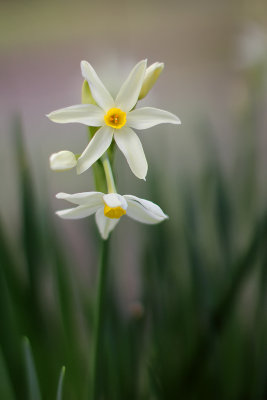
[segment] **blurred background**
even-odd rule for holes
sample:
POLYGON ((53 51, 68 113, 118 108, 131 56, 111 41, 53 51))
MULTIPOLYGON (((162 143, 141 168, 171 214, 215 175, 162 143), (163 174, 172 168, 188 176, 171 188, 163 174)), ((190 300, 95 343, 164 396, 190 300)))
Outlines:
POLYGON ((1 1, 0 28, 0 173, 1 180, 0 279, 0 399, 55 399, 61 365, 66 365, 63 399, 87 399, 90 382, 90 360, 93 303, 95 295, 99 239, 93 218, 75 221, 65 221, 55 218, 54 211, 68 206, 54 197, 57 192, 71 193, 95 190, 91 170, 79 176, 73 171, 58 173, 50 171, 48 160, 51 153, 63 150, 81 153, 88 141, 85 126, 77 124, 57 125, 44 116, 55 109, 80 103, 82 81, 79 62, 84 59, 90 62, 110 91, 115 94, 133 66, 146 57, 149 65, 157 61, 165 63, 165 69, 151 92, 140 104, 166 109, 179 116, 182 126, 161 125, 139 133, 149 164, 147 182, 139 181, 131 174, 123 155, 116 153, 115 172, 119 194, 129 193, 157 202, 171 218, 158 227, 147 227, 125 218, 112 234, 109 273, 109 308, 106 316, 103 355, 103 399, 267 399, 267 393, 267 222, 266 218, 267 78, 267 6, 265 1, 133 1, 94 2, 86 1, 14 1, 1 1))

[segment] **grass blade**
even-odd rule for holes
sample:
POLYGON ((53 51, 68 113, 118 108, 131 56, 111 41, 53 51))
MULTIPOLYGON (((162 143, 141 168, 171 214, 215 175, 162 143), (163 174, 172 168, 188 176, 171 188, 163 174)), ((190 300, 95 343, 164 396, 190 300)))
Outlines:
POLYGON ((0 397, 1 399, 10 400, 15 400, 15 396, 13 391, 11 382, 9 377, 9 373, 1 350, 0 351, 0 375, 1 379, 0 386, 0 397))
POLYGON ((56 400, 62 400, 63 384, 65 373, 65 366, 63 366, 61 370, 59 379, 57 391, 57 395, 56 400))
POLYGON ((36 371, 32 354, 31 349, 30 343, 27 337, 26 336, 23 340, 23 347, 24 351, 25 363, 28 384, 29 400, 41 400, 41 393, 39 387, 36 371))

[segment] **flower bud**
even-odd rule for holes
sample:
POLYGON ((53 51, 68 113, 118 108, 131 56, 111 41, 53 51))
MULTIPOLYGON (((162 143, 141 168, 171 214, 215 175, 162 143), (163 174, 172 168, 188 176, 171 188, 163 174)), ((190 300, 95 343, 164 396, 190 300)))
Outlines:
POLYGON ((76 166, 77 164, 76 156, 71 152, 69 151, 61 151, 57 153, 53 153, 50 157, 49 162, 50 160, 50 167, 52 170, 59 171, 67 170, 72 168, 76 166))
POLYGON ((92 95, 88 82, 85 79, 82 86, 82 104, 96 104, 96 103, 92 95))
POLYGON ((163 63, 156 62, 146 69, 146 71, 142 87, 138 99, 140 100, 145 97, 154 85, 162 71, 164 67, 164 63, 163 63))

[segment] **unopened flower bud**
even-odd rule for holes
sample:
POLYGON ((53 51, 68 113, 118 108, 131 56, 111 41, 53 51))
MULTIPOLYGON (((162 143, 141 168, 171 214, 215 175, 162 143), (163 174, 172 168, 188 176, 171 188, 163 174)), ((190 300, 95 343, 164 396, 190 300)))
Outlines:
POLYGON ((88 82, 85 79, 82 86, 82 104, 96 104, 96 103, 92 95, 88 82))
POLYGON ((162 71, 164 67, 164 63, 162 63, 156 62, 146 69, 146 71, 142 87, 139 96, 139 100, 140 100, 145 97, 154 85, 162 71))
POLYGON ((77 164, 76 156, 71 152, 69 151, 61 151, 57 153, 53 153, 50 157, 49 162, 50 160, 50 167, 52 170, 59 171, 67 170, 72 168, 76 166, 77 164))

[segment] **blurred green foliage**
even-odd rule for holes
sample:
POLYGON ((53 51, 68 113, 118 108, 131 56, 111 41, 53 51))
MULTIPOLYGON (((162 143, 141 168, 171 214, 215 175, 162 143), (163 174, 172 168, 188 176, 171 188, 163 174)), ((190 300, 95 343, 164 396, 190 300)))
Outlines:
MULTIPOLYGON (((257 182, 258 167, 255 146, 261 97, 252 93, 252 99, 240 119, 240 134, 247 145, 242 147, 242 157, 237 157, 236 171, 229 179, 221 166, 208 126, 203 126, 201 138, 204 164, 197 178, 177 179, 177 187, 172 187, 172 198, 178 199, 173 223, 159 225, 150 230, 142 249, 142 298, 139 304, 135 304, 129 317, 123 315, 117 301, 114 283, 109 277, 104 319, 103 344, 101 355, 101 399, 162 400, 168 399, 264 400, 267 396, 267 208, 261 210, 257 182)), ((27 399, 85 400, 89 398, 92 372, 90 368, 92 325, 92 315, 95 293, 85 292, 76 278, 75 259, 70 260, 65 253, 66 245, 52 218, 52 212, 46 204, 37 200, 19 121, 14 124, 15 145, 20 188, 20 230, 17 235, 18 243, 9 238, 4 225, 0 224, 0 398, 4 400, 27 399), (43 288, 48 282, 50 290, 45 295, 43 288)), ((151 184, 152 199, 165 209, 166 200, 160 187, 151 184)))

